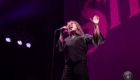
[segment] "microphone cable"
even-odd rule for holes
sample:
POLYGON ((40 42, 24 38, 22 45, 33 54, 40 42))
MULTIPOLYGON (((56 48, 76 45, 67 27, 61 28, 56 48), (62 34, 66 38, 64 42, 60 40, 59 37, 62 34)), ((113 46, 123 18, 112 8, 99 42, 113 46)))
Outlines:
POLYGON ((53 48, 52 60, 52 64, 51 68, 52 66, 51 71, 51 75, 50 80, 52 80, 53 67, 54 59, 55 46, 55 38, 57 29, 56 31, 55 29, 54 37, 54 41, 53 48))
MULTIPOLYGON (((56 31, 59 31, 57 30, 59 29, 55 30, 54 36, 54 40, 53 49, 52 59, 52 63, 51 74, 50 80, 52 80, 53 69, 54 63, 54 58, 55 46, 55 41, 56 31)), ((64 71, 65 71, 65 70, 64 69, 64 71)))

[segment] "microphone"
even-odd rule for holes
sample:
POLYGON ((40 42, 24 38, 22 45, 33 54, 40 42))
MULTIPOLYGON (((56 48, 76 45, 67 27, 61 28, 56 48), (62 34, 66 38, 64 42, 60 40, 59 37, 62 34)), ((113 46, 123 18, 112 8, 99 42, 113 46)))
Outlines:
POLYGON ((58 29, 56 30, 67 30, 69 28, 64 26, 58 29), (63 28, 64 27, 66 28, 63 28))

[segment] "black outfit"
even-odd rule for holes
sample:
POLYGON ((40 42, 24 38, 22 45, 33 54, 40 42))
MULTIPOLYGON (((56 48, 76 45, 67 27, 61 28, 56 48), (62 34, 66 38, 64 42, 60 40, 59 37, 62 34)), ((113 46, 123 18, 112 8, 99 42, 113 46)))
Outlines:
POLYGON ((64 51, 65 55, 65 68, 63 73, 62 80, 87 80, 89 79, 87 65, 87 54, 86 56, 88 49, 88 44, 91 44, 98 45, 104 42, 104 38, 100 32, 100 34, 97 38, 97 35, 93 34, 93 36, 92 36, 88 34, 81 35, 77 33, 76 33, 73 38, 70 36, 64 39, 64 42, 61 44, 58 40, 57 46, 59 49, 59 51, 64 51))

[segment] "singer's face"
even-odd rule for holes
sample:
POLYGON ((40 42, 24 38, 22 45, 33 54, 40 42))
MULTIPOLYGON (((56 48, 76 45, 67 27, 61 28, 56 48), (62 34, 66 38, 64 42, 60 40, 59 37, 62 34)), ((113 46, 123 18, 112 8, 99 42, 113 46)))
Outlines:
POLYGON ((69 22, 67 26, 68 26, 70 32, 74 32, 72 31, 76 32, 77 31, 77 27, 76 24, 72 23, 74 22, 69 22))

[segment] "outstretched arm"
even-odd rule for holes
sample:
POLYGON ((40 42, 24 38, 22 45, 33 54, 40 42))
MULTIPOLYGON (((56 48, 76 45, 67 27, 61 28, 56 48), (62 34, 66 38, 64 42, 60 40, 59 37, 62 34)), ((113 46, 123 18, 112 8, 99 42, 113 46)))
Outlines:
POLYGON ((100 45, 101 44, 104 42, 104 38, 102 34, 99 30, 99 26, 98 25, 99 21, 99 17, 98 16, 94 16, 93 19, 90 19, 94 25, 94 30, 95 30, 93 35, 92 36, 87 34, 88 35, 84 35, 87 36, 86 39, 87 43, 90 44, 100 45))

